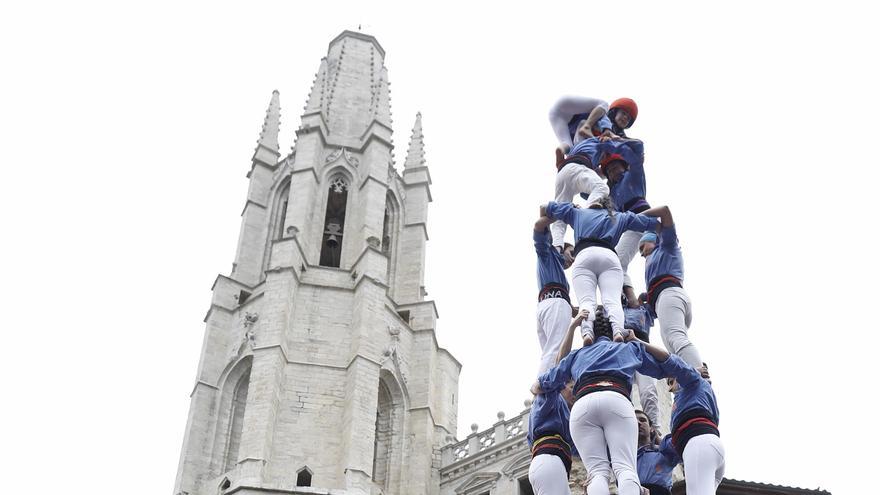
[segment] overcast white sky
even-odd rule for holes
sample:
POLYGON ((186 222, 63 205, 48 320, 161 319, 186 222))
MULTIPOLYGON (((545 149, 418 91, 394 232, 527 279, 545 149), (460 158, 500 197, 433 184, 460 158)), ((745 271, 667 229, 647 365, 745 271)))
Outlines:
MULTIPOLYGON (((6 492, 88 489, 91 493, 171 493, 214 277, 229 272, 236 246, 251 154, 273 89, 281 91, 283 149, 289 149, 315 72, 331 38, 360 24, 386 48, 400 168, 415 114, 422 111, 434 201, 430 210, 427 289, 440 310, 438 340, 464 364, 460 383, 459 438, 473 421, 487 428, 501 409, 510 417, 520 411, 539 355, 534 327, 535 285, 530 229, 539 203, 552 198, 554 139, 545 115, 560 93, 636 98, 641 110, 631 135, 645 140, 650 202, 672 206, 686 260, 687 287, 694 304, 692 337, 711 366, 722 415, 728 477, 830 490, 836 494, 864 492, 876 469, 877 362, 876 269, 877 128, 877 15, 859 2, 643 2, 513 3, 445 2, 440 6, 362 2, 249 2, 246 8, 218 2, 18 2, 0 6, 0 142, 4 327, 2 370, 5 382, 0 457, 6 492)), ((641 260, 629 268, 639 279, 641 260)))

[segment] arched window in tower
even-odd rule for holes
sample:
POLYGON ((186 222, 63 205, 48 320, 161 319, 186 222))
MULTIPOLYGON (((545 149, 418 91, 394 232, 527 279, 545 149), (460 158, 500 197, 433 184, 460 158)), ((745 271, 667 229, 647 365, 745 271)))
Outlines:
POLYGON ((384 488, 387 484, 393 444, 394 409, 392 395, 381 379, 379 385, 374 446, 373 481, 384 488))
POLYGON ((393 198, 389 192, 386 196, 386 203, 383 222, 383 231, 381 247, 382 252, 387 254, 390 256, 392 248, 392 237, 395 233, 395 218, 396 212, 393 198))
POLYGON ((327 199, 327 205, 323 230, 322 243, 320 258, 320 266, 339 267, 341 262, 341 256, 345 217, 349 186, 347 179, 341 175, 336 175, 331 179, 327 199))
POLYGON ((386 275, 389 286, 393 286, 395 277, 397 261, 396 239, 399 229, 399 211, 398 204, 390 190, 386 195, 386 202, 383 223, 383 230, 381 246, 381 250, 388 257, 388 262, 386 275))
POLYGON ((250 369, 238 380, 234 390, 230 414, 229 432, 226 452, 225 453, 224 472, 227 472, 234 468, 238 460, 245 409, 249 385, 250 369))
POLYGON ((276 210, 274 217, 275 222, 272 239, 274 240, 281 239, 284 235, 284 227, 289 198, 290 188, 290 182, 288 181, 281 189, 277 199, 276 210))

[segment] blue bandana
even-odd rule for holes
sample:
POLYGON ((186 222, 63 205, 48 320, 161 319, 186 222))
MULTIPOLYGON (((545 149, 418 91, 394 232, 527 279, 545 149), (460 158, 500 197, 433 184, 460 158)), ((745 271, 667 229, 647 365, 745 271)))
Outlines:
POLYGON ((645 232, 641 238, 639 242, 639 246, 640 246, 646 242, 650 242, 657 243, 658 239, 657 234, 653 232, 645 232))

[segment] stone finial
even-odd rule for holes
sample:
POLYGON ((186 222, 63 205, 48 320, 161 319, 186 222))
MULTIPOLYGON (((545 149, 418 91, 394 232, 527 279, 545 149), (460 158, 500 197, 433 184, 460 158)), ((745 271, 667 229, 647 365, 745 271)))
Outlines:
POLYGON ((322 110, 324 103, 327 79, 327 60, 325 56, 322 60, 314 79, 307 103, 304 109, 305 113, 309 113, 322 110))
POLYGON ((278 139, 280 127, 280 95, 278 91, 274 89, 266 114, 258 142, 258 146, 264 147, 276 153, 280 153, 278 139))
POLYGON ((529 409, 531 407, 532 401, 531 399, 527 399, 523 401, 523 404, 525 409, 529 409))
POLYGON ((415 123, 412 132, 406 157, 404 168, 410 168, 424 166, 425 160, 424 139, 422 130, 421 113, 419 112, 416 117, 415 123))
POLYGON ((471 429, 472 433, 477 433, 477 432, 479 428, 477 423, 473 423, 471 426, 471 429))
POLYGON ((375 118, 390 127, 392 124, 391 107, 390 84, 388 77, 387 69, 382 67, 379 73, 379 77, 375 87, 375 98, 376 102, 375 109, 375 118))
POLYGON ((498 421, 504 421, 505 417, 505 413, 503 411, 499 411, 497 414, 498 421))

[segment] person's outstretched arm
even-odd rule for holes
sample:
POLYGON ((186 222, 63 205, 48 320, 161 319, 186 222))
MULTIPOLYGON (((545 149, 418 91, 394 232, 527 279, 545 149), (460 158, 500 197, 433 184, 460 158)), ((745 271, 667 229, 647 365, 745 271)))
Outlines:
POLYGON ((665 228, 674 226, 673 219, 670 208, 664 205, 665 206, 660 206, 651 208, 642 212, 641 214, 646 216, 657 217, 660 219, 660 225, 665 228))
POLYGON ((630 331, 626 339, 628 341, 635 341, 641 344, 648 353, 656 360, 661 363, 666 361, 669 358, 670 354, 666 349, 662 348, 641 340, 634 336, 634 332, 630 331))
POLYGON ((534 232, 540 233, 544 233, 546 231, 550 224, 552 224, 554 220, 544 215, 542 215, 535 223, 534 228, 534 232))
POLYGON ((580 327, 581 323, 589 316, 589 310, 585 308, 579 310, 578 314, 573 319, 561 344, 556 360, 557 365, 561 360, 571 352, 575 330, 580 327))

